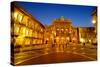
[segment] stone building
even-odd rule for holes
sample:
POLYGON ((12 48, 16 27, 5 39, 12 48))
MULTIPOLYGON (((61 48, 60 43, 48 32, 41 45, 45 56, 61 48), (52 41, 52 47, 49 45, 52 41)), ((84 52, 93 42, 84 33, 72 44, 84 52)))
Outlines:
POLYGON ((81 43, 90 43, 94 40, 96 36, 94 30, 96 29, 93 27, 79 27, 79 39, 81 43))
POLYGON ((36 46, 43 45, 44 39, 44 35, 43 37, 45 27, 38 21, 32 16, 28 13, 21 7, 16 4, 17 3, 12 3, 11 6, 11 46, 12 56, 11 54, 12 58, 11 56, 12 62, 12 63, 16 62, 13 60, 17 57, 14 57, 14 54, 22 52, 32 51, 34 48, 32 47, 36 46))
POLYGON ((63 18, 65 17, 59 17, 61 18, 54 19, 52 24, 51 25, 47 25, 45 26, 46 28, 46 32, 44 33, 48 34, 48 37, 46 42, 49 41, 49 43, 54 44, 66 44, 72 42, 76 42, 74 43, 78 42, 78 36, 77 38, 78 34, 78 31, 77 30, 79 29, 72 27, 72 22, 68 19, 63 18))

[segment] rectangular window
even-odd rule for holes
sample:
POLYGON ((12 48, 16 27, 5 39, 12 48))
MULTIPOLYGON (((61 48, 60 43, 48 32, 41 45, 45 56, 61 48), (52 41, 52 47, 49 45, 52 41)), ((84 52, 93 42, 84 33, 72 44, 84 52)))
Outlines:
POLYGON ((33 44, 36 44, 36 41, 38 40, 34 39, 33 40, 33 44))
POLYGON ((15 38, 15 44, 18 45, 23 45, 24 40, 23 36, 19 36, 15 38))
POLYGON ((27 27, 28 25, 28 17, 27 16, 23 16, 22 23, 26 25, 27 27))
POLYGON ((26 34, 24 35, 29 36, 29 29, 26 28, 26 34))
POLYGON ((32 28, 32 22, 29 18, 28 27, 32 28))
POLYGON ((25 45, 29 45, 30 43, 30 39, 24 39, 24 43, 25 45))
POLYGON ((21 27, 20 32, 21 35, 25 36, 26 31, 26 27, 21 27))
POLYGON ((29 36, 32 37, 32 30, 29 30, 29 36))
POLYGON ((16 10, 13 15, 14 15, 14 20, 16 21, 18 17, 18 12, 16 10))
POLYGON ((23 14, 19 13, 18 18, 19 23, 23 22, 22 21, 23 14))
POLYGON ((19 35, 20 26, 18 24, 14 24, 14 34, 19 35))
POLYGON ((34 30, 33 37, 37 38, 37 32, 35 31, 34 30))

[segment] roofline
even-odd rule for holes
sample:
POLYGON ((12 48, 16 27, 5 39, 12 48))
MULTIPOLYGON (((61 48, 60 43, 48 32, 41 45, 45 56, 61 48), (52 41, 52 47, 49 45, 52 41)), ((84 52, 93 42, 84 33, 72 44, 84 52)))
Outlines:
POLYGON ((93 16, 95 13, 97 16, 97 7, 94 9, 93 10, 91 15, 93 16))
POLYGON ((34 18, 36 17, 34 17, 30 14, 23 8, 17 3, 16 2, 17 1, 11 2, 14 3, 14 7, 15 7, 25 14, 26 15, 28 16, 37 22, 38 22, 38 24, 42 26, 44 28, 45 28, 44 25, 42 25, 39 21, 34 18))

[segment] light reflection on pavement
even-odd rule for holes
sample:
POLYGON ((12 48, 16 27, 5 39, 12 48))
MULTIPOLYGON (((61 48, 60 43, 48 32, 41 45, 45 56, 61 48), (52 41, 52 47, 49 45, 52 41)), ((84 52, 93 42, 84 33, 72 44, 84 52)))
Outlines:
POLYGON ((26 52, 15 54, 16 59, 15 60, 16 66, 18 64, 25 63, 25 62, 30 60, 31 59, 37 58, 41 56, 45 55, 49 54, 47 55, 54 53, 62 53, 60 52, 65 53, 67 53, 65 54, 71 53, 81 56, 88 58, 91 60, 97 60, 97 48, 95 46, 89 47, 91 46, 86 46, 84 47, 80 45, 70 46, 63 45, 59 47, 60 46, 55 45, 57 46, 51 47, 51 46, 41 49, 37 50, 39 49, 36 49, 33 51, 26 52))

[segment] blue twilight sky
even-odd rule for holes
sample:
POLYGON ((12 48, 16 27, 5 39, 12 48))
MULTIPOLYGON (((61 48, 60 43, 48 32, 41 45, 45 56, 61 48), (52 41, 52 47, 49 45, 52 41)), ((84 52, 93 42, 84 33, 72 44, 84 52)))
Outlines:
POLYGON ((75 6, 71 5, 67 5, 59 4, 61 5, 55 4, 49 4, 43 3, 45 4, 39 3, 25 2, 18 2, 18 4, 30 14, 33 16, 39 21, 43 24, 45 25, 46 24, 52 24, 53 19, 58 18, 62 16, 63 16, 67 19, 70 19, 72 21, 72 25, 74 26, 89 27, 94 25, 91 23, 92 18, 91 15, 91 14, 94 8, 96 8, 96 6, 85 6, 73 5, 75 6))

